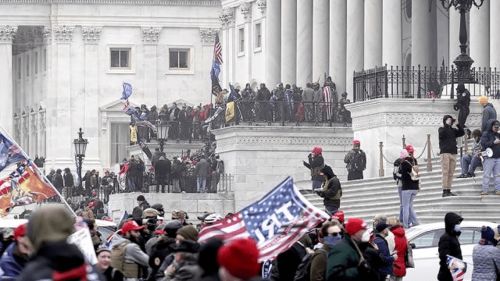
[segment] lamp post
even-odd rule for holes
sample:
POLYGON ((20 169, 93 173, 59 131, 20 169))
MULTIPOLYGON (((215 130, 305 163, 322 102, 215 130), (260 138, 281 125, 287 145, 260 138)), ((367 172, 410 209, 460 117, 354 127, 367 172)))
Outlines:
POLYGON ((75 148, 75 158, 77 167, 77 171, 79 180, 79 188, 81 191, 83 187, 82 184, 82 168, 83 158, 85 157, 85 153, 88 142, 88 140, 87 139, 83 139, 83 133, 82 128, 79 128, 78 135, 78 139, 74 139, 73 143, 75 148))
POLYGON ((484 0, 441 0, 443 7, 448 11, 451 7, 455 7, 460 13, 460 29, 459 34, 460 50, 460 54, 454 61, 457 68, 457 77, 459 83, 474 83, 474 78, 471 72, 471 66, 474 61, 467 53, 468 43, 467 45, 468 38, 466 26, 466 13, 468 13, 473 5, 479 8, 483 5, 484 0))
POLYGON ((169 126, 170 127, 166 122, 161 122, 163 121, 158 120, 157 125, 157 137, 159 142, 160 148, 160 150, 163 154, 164 148, 165 141, 168 139, 169 126))

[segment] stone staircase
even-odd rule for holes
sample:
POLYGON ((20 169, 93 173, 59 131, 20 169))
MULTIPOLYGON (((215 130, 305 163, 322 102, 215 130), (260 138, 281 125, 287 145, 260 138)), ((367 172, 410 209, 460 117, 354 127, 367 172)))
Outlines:
MULTIPOLYGON (((500 195, 494 195, 494 187, 490 186, 490 195, 480 197, 482 177, 483 173, 480 168, 476 169, 476 178, 457 179, 461 172, 458 157, 452 189, 459 196, 442 198, 441 171, 439 158, 432 158, 433 172, 425 172, 426 163, 421 159, 420 169, 425 171, 421 174, 421 188, 414 202, 417 216, 421 223, 441 222, 447 212, 451 211, 459 213, 467 220, 483 220, 500 223, 500 195)), ((392 171, 385 171, 390 176, 346 182, 342 182, 343 196, 341 200, 341 209, 345 211, 346 217, 361 217, 369 222, 377 214, 381 214, 399 216, 399 199, 396 184, 392 177, 392 171)), ((299 181, 295 183, 307 199, 320 209, 324 209, 322 198, 310 192, 311 181, 299 181)))

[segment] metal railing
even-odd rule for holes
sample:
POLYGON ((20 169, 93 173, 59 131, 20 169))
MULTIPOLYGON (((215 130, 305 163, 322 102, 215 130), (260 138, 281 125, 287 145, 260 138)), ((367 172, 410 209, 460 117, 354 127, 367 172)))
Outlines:
MULTIPOLYGON (((455 95, 455 89, 458 81, 456 70, 453 66, 430 67, 412 66, 404 67, 403 66, 386 66, 365 70, 358 72, 354 72, 353 85, 353 96, 354 102, 363 101, 380 98, 427 98, 431 99, 443 96, 449 96, 452 100, 455 95)), ((473 68, 472 72, 476 86, 469 87, 471 96, 475 96, 486 95, 495 98, 500 98, 500 72, 495 68, 473 68)))

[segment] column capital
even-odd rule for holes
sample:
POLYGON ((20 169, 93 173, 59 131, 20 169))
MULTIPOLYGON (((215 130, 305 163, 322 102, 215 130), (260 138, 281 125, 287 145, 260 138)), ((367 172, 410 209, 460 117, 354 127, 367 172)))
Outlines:
POLYGON ((214 43, 216 34, 218 33, 218 29, 212 28, 200 28, 199 33, 200 33, 200 37, 202 44, 212 44, 214 43))
POLYGON ((250 21, 251 17, 251 3, 247 2, 242 2, 240 6, 240 11, 246 21, 250 21))
POLYGON ((82 37, 85 44, 96 44, 99 42, 102 29, 102 27, 98 26, 82 26, 82 37))
POLYGON ((44 27, 44 30, 43 35, 45 40, 50 42, 52 40, 57 43, 71 43, 73 35, 74 30, 74 26, 58 25, 54 25, 50 27, 44 27))
POLYGON ((159 39, 160 33, 162 28, 160 27, 142 27, 143 43, 148 44, 157 44, 159 39))
POLYGON ((223 28, 228 28, 234 25, 234 8, 228 7, 224 8, 223 8, 221 15, 219 17, 222 23, 223 28))
POLYGON ((0 25, 0 43, 9 43, 11 44, 16 34, 17 30, 17 26, 4 25, 0 25))
POLYGON ((257 6, 261 13, 263 14, 267 11, 266 10, 267 5, 266 0, 257 0, 257 6))

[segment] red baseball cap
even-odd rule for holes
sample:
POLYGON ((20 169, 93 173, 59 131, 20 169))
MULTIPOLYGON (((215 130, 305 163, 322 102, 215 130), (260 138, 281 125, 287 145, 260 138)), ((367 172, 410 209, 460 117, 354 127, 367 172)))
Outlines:
POLYGON ((345 217, 345 215, 343 211, 342 210, 338 210, 338 211, 334 213, 331 217, 333 219, 337 219, 340 223, 344 223, 345 217))
POLYGON ((26 234, 26 228, 27 224, 21 224, 23 225, 19 225, 16 229, 15 227, 14 234, 14 238, 16 241, 20 238, 25 236, 26 234))
POLYGON ((360 141, 356 139, 354 139, 352 143, 354 144, 352 145, 360 145, 360 141))
POLYGON ((312 154, 316 155, 320 155, 322 152, 322 148, 317 146, 312 149, 312 154))
POLYGON ((145 226, 140 226, 136 223, 138 222, 131 220, 133 221, 128 221, 122 226, 121 231, 122 234, 125 234, 131 231, 136 231, 141 230, 145 228, 145 226))
POLYGON ((406 149, 408 153, 414 153, 414 149, 413 145, 409 144, 405 146, 405 150, 406 149))
POLYGON ((363 219, 359 218, 349 218, 346 224, 345 223, 345 228, 346 232, 350 235, 354 235, 355 234, 359 231, 365 229, 367 229, 367 226, 363 219))

